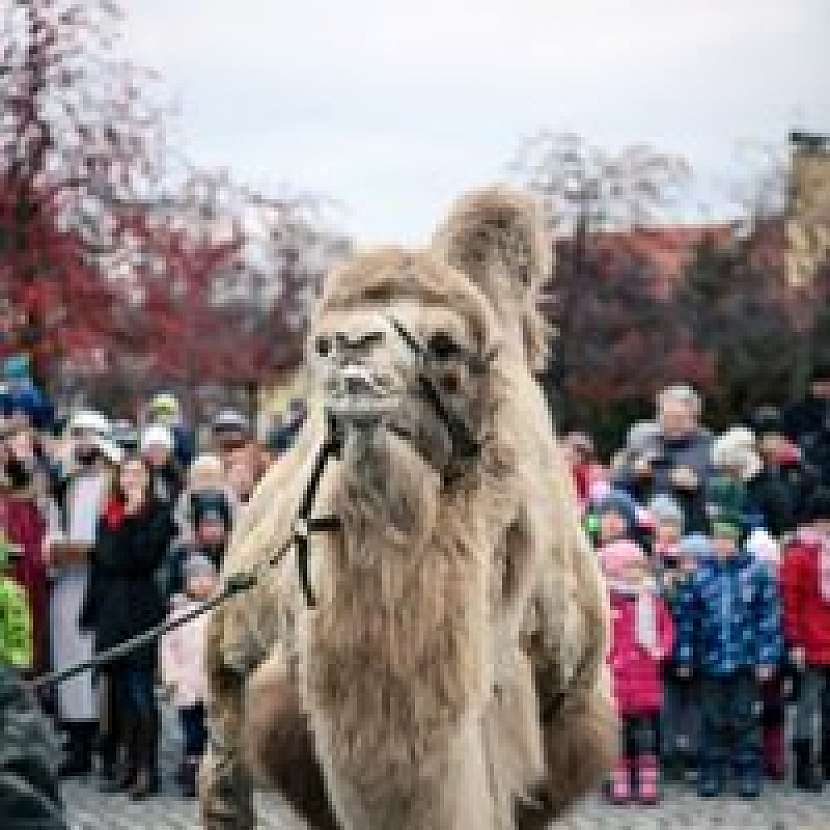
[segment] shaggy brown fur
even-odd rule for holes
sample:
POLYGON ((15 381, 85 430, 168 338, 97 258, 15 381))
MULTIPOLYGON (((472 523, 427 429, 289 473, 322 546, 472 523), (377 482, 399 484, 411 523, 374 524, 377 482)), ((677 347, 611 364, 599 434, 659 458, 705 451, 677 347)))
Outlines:
MULTIPOLYGON (((606 596, 595 560, 581 533, 570 479, 550 429, 549 414, 530 372, 541 356, 545 330, 536 303, 546 272, 544 242, 533 203, 523 195, 493 189, 468 196, 456 206, 429 251, 386 249, 364 254, 328 277, 310 341, 339 331, 347 343, 379 331, 379 345, 362 360, 401 403, 381 428, 348 430, 342 454, 324 475, 314 512, 340 516, 342 531, 312 538, 311 576, 319 606, 305 609, 293 557, 287 557, 260 588, 223 609, 210 647, 221 670, 247 680, 247 695, 216 674, 211 712, 212 742, 203 789, 203 814, 207 828, 222 828, 216 793, 246 794, 240 747, 260 779, 280 789, 315 828, 353 830, 527 830, 537 827, 598 781, 611 757, 616 733, 604 665, 607 625, 606 596), (486 372, 476 374, 465 361, 445 360, 432 379, 483 447, 480 456, 458 459, 437 414, 417 392, 416 365, 388 322, 392 314, 424 343, 440 332, 468 354, 492 356, 486 372)), ((312 416, 296 448, 269 472, 242 519, 225 566, 230 573, 264 559, 286 538, 323 431, 321 404, 334 370, 330 357, 311 361, 319 393, 311 401, 312 416)))

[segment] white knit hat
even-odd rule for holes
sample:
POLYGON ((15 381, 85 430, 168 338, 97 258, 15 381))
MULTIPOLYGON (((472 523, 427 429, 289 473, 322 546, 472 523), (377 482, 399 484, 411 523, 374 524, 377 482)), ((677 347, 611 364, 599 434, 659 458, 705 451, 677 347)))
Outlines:
POLYGON ((160 446, 171 452, 174 447, 174 438, 170 429, 164 425, 158 424, 154 424, 147 427, 143 432, 141 438, 141 450, 142 454, 146 453, 150 447, 156 446, 160 446))

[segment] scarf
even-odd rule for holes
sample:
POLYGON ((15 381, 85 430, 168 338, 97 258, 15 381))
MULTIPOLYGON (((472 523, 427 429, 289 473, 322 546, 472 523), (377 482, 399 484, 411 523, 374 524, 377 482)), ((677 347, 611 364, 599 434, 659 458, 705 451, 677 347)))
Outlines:
POLYGON ((658 642, 657 621, 657 612, 654 586, 650 580, 636 585, 623 581, 609 580, 609 587, 617 592, 634 596, 636 604, 635 613, 635 641, 650 654, 654 655, 657 649, 658 642))

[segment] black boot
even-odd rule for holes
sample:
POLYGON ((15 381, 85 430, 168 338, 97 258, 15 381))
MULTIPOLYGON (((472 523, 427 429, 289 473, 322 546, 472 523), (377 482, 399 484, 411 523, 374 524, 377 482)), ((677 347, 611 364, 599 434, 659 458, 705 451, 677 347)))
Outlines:
POLYGON ((137 762, 135 780, 129 792, 130 797, 134 800, 142 800, 158 791, 158 783, 156 774, 157 720, 152 713, 144 713, 139 718, 137 724, 137 762))
POLYGON ((796 739, 793 743, 795 766, 795 787, 799 790, 816 793, 821 792, 823 787, 822 780, 812 756, 812 747, 810 739, 796 739))
POLYGON ((191 799, 196 797, 197 793, 197 780, 199 763, 199 759, 189 757, 183 762, 181 774, 181 790, 183 797, 191 799))
POLYGON ((821 758, 820 756, 821 771, 825 780, 830 780, 830 718, 822 716, 821 743, 821 758))
POLYGON ((59 777, 66 778, 90 775, 92 768, 93 740, 95 725, 84 723, 72 723, 65 726, 68 734, 68 746, 67 755, 58 770, 59 777))

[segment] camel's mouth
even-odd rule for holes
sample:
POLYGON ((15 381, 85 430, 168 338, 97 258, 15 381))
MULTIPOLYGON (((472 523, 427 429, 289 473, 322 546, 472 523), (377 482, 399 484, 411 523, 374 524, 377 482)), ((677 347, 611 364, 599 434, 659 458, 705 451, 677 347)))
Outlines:
POLYGON ((359 427, 375 426, 386 421, 399 411, 402 403, 402 396, 389 376, 378 374, 365 365, 354 364, 331 374, 326 384, 325 406, 340 426, 347 428, 352 426, 359 427))

